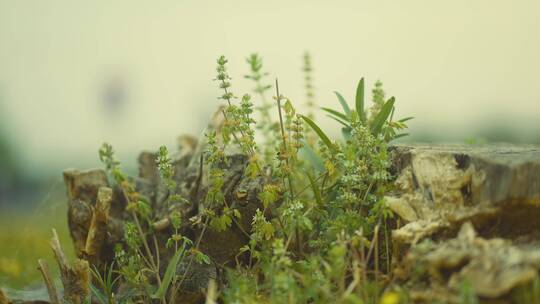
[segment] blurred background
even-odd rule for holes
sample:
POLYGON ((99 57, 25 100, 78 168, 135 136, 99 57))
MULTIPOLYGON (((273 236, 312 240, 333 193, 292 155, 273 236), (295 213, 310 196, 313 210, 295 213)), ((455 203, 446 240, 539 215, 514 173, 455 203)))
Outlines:
MULTIPOLYGON (((137 154, 142 150, 154 150, 163 143, 173 149, 177 135, 188 133, 198 136, 218 104, 218 90, 214 82, 216 57, 223 54, 228 58, 234 92, 239 96, 253 87, 243 76, 249 71, 244 58, 256 51, 264 58, 264 69, 270 73, 270 79, 279 78, 281 91, 300 108, 305 101, 302 67, 304 52, 309 51, 314 69, 315 98, 319 106, 337 106, 333 90, 339 91, 352 102, 358 78, 365 77, 369 88, 380 78, 388 95, 396 96, 398 115, 416 117, 410 124, 410 141, 478 143, 491 142, 540 143, 540 2, 536 0, 507 1, 503 0, 307 1, 188 1, 178 0, 148 1, 0 0, 0 285, 15 288, 26 286, 39 276, 35 268, 37 257, 51 257, 47 242, 52 226, 59 230, 66 249, 71 250, 66 224, 66 202, 61 173, 66 167, 87 168, 99 166, 97 151, 103 141, 111 143, 128 171, 134 172, 137 154)), ((319 114, 319 123, 332 135, 340 130, 334 122, 319 114)))

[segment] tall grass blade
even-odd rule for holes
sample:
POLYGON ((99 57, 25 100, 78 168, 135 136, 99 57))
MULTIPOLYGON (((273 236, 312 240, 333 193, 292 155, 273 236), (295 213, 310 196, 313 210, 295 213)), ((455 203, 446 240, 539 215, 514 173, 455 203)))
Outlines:
POLYGON ((347 128, 351 126, 349 124, 345 122, 340 119, 330 115, 326 115, 330 118, 336 121, 341 124, 345 127, 347 128))
POLYGON ((342 120, 346 121, 350 121, 350 119, 348 116, 333 109, 324 107, 321 107, 322 110, 332 115, 341 119, 342 120))
POLYGON ((388 118, 391 113, 394 106, 395 101, 395 97, 392 97, 383 105, 380 111, 376 116, 371 125, 371 133, 375 136, 377 136, 380 132, 381 131, 384 124, 388 118))
POLYGON ((164 276, 161 284, 159 288, 156 292, 152 297, 153 298, 158 299, 162 299, 165 295, 171 282, 172 282, 173 276, 175 275, 178 264, 184 252, 183 248, 177 251, 176 251, 174 255, 169 262, 164 276))
POLYGON ((356 96, 355 100, 356 110, 358 114, 361 121, 365 121, 364 104, 364 78, 361 78, 361 79, 358 84, 356 91, 356 96))
POLYGON ((343 109, 346 114, 346 115, 350 117, 351 110, 350 109, 348 105, 348 104, 344 98, 339 92, 335 91, 334 92, 337 97, 343 109))
POLYGON ((303 115, 301 115, 302 119, 316 132, 319 137, 323 142, 330 150, 332 153, 336 152, 336 148, 328 137, 312 120, 307 117, 303 115))
POLYGON ((402 123, 410 120, 414 118, 415 117, 408 117, 400 119, 397 121, 402 123))

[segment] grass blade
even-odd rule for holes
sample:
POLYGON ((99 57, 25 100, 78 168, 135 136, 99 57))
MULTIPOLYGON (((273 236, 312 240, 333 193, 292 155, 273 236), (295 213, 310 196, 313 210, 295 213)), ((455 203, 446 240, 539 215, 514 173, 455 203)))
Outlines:
POLYGON ((343 109, 346 114, 346 115, 350 117, 351 111, 346 101, 342 95, 336 91, 334 91, 335 95, 337 96, 338 100, 340 103, 343 109))
POLYGON ((345 127, 350 127, 350 125, 336 117, 330 115, 326 115, 330 118, 336 121, 341 124, 345 127))
POLYGON ((383 105, 380 111, 376 116, 371 125, 371 133, 375 136, 377 136, 380 132, 381 131, 384 124, 388 118, 391 113, 393 108, 394 108, 395 99, 396 98, 392 97, 383 105))
POLYGON ((171 282, 172 282, 173 276, 175 275, 178 264, 184 252, 183 248, 177 251, 176 251, 174 255, 169 262, 166 271, 159 289, 156 292, 152 297, 153 298, 158 299, 162 299, 165 295, 171 282))
POLYGON ((106 296, 104 295, 103 294, 100 289, 95 286, 94 284, 90 283, 89 286, 90 290, 92 295, 97 299, 98 303, 103 304, 108 304, 108 301, 106 296))
POLYGON ((336 152, 336 148, 328 137, 312 120, 307 117, 303 115, 301 115, 302 119, 316 132, 319 137, 323 142, 330 150, 332 152, 336 152))
POLYGON ((358 114, 361 121, 365 121, 364 104, 364 78, 361 78, 361 79, 358 84, 356 91, 356 96, 355 100, 356 110, 358 114))
POLYGON ((324 111, 325 111, 330 114, 345 121, 350 121, 350 118, 346 115, 330 108, 322 107, 320 108, 324 111))
POLYGON ((403 133, 395 135, 394 139, 396 139, 404 137, 409 135, 409 133, 403 133))
POLYGON ((410 120, 414 118, 415 117, 405 117, 407 118, 403 118, 397 121, 403 123, 410 120))

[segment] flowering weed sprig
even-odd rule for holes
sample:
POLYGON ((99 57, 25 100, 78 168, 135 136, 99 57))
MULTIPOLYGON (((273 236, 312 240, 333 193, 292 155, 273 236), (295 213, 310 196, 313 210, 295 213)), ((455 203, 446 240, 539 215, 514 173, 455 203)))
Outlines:
POLYGON ((309 52, 305 52, 303 57, 304 63, 303 67, 304 77, 306 102, 307 112, 307 116, 312 119, 314 119, 315 114, 314 114, 316 106, 315 99, 314 87, 313 82, 313 69, 311 60, 311 56, 309 52))

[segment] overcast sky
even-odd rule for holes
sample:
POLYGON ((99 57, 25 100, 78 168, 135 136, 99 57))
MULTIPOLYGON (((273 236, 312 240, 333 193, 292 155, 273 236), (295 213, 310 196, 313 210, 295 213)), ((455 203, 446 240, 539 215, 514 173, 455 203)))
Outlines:
MULTIPOLYGON (((55 169, 76 166, 92 166, 97 164, 97 149, 104 140, 112 143, 126 162, 134 163, 135 153, 143 149, 154 149, 163 143, 172 146, 178 133, 200 134, 208 116, 219 102, 215 98, 219 93, 213 82, 215 59, 222 53, 229 58, 234 92, 240 95, 252 86, 242 78, 247 69, 244 58, 255 50, 264 57, 265 68, 274 77, 279 77, 281 90, 297 104, 304 103, 301 67, 303 51, 309 50, 313 58, 317 99, 321 106, 337 105, 332 90, 338 90, 351 100, 358 78, 365 76, 370 87, 377 79, 382 79, 389 94, 396 96, 398 112, 405 116, 413 115, 412 132, 426 129, 465 134, 480 120, 495 117, 505 124, 528 127, 537 126, 540 119, 540 0, 504 0, 310 1, 184 1, 180 0, 150 1, 0 0, 0 116, 27 164, 55 169)), ((336 126, 324 119, 323 126, 328 129, 336 126)))

